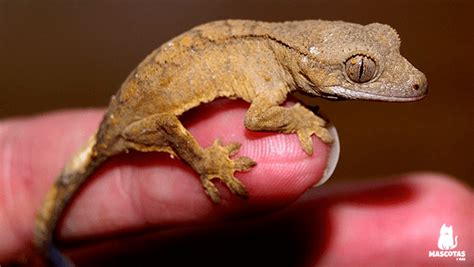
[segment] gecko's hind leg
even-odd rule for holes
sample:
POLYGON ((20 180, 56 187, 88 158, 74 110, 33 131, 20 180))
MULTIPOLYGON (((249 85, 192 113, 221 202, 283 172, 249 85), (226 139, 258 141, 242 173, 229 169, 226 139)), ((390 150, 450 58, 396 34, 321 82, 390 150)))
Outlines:
POLYGON ((231 160, 230 156, 236 153, 240 147, 240 144, 233 143, 224 147, 217 139, 209 148, 202 148, 191 134, 181 123, 175 115, 171 114, 157 114, 141 120, 132 124, 126 128, 122 135, 125 140, 129 143, 131 148, 142 151, 164 151, 178 156, 199 174, 203 186, 206 192, 214 202, 220 202, 220 195, 212 180, 219 179, 229 188, 231 192, 241 197, 247 197, 247 192, 244 186, 239 180, 234 177, 235 171, 247 171, 256 163, 248 157, 239 157, 231 160))

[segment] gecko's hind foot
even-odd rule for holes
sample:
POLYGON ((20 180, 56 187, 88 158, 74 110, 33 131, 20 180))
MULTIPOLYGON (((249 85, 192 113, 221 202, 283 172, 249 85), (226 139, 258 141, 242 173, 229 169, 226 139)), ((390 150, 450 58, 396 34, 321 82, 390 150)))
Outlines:
POLYGON ((235 159, 230 159, 230 156, 236 154, 240 147, 240 144, 236 143, 232 143, 223 147, 218 139, 211 146, 204 151, 204 155, 202 167, 200 171, 201 181, 206 192, 215 203, 220 202, 220 195, 218 190, 212 180, 217 179, 221 180, 229 189, 233 193, 243 198, 247 198, 248 194, 243 184, 233 176, 236 171, 247 171, 257 164, 253 160, 247 157, 239 157, 235 159))

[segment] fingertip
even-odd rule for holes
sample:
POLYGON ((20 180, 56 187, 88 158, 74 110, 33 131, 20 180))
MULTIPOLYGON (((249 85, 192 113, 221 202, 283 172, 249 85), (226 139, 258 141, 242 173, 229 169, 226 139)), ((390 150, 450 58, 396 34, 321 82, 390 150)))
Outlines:
POLYGON ((247 174, 237 174, 248 188, 251 196, 256 202, 265 202, 269 201, 275 203, 288 203, 297 198, 309 188, 318 182, 323 175, 327 162, 328 154, 330 147, 318 139, 313 137, 313 147, 314 153, 309 157, 302 148, 297 137, 290 134, 272 134, 261 138, 244 141, 239 155, 244 155, 253 159, 258 164, 247 174))

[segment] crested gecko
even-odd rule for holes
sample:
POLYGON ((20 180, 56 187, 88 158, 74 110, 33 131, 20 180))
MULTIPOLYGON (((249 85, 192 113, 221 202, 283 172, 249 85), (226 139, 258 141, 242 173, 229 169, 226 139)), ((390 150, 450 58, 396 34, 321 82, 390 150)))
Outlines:
POLYGON ((256 164, 252 159, 245 157, 230 158, 240 148, 238 143, 223 145, 217 139, 210 147, 202 148, 178 119, 181 114, 203 103, 210 102, 217 98, 242 99, 251 104, 244 118, 245 128, 254 131, 271 131, 296 134, 304 151, 309 155, 313 154, 311 136, 315 135, 328 144, 332 142, 332 136, 325 127, 326 122, 299 102, 289 108, 280 105, 295 91, 311 97, 321 97, 334 100, 355 99, 401 102, 420 100, 427 94, 427 83, 425 75, 408 62, 399 52, 400 40, 395 30, 387 25, 376 23, 365 25, 336 21, 311 20, 276 23, 241 20, 227 20, 211 22, 195 27, 164 44, 147 56, 131 73, 111 100, 98 130, 87 143, 65 166, 48 194, 38 214, 35 227, 35 243, 51 266, 69 266, 74 265, 54 245, 54 231, 62 213, 80 186, 107 158, 131 149, 144 152, 155 151, 164 151, 183 160, 199 175, 205 192, 213 202, 220 202, 220 195, 212 180, 220 179, 232 193, 244 198, 248 195, 244 185, 233 176, 235 172, 248 170, 256 164))

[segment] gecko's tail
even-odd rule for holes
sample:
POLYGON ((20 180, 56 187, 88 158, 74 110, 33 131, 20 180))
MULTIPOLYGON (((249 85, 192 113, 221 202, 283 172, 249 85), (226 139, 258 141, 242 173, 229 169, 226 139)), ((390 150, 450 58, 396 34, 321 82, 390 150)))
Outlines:
POLYGON ((95 149, 96 139, 96 135, 93 135, 82 149, 68 162, 55 182, 52 188, 48 193, 38 214, 36 219, 34 237, 35 244, 39 249, 48 262, 48 265, 61 267, 70 266, 74 266, 70 260, 61 254, 59 250, 54 244, 54 232, 61 215, 63 211, 66 207, 74 194, 92 172, 106 160, 107 156, 99 154, 95 149))

